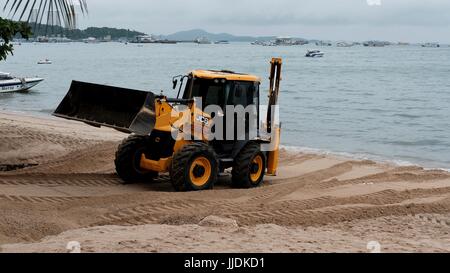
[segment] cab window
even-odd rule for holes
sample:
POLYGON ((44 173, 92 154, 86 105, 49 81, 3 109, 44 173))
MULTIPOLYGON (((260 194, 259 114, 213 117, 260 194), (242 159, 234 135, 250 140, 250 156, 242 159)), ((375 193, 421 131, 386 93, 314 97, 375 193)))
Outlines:
MULTIPOLYGON (((190 97, 191 98, 201 97, 204 107, 211 105, 218 105, 220 106, 224 104, 225 84, 219 81, 200 79, 194 79, 192 87, 192 93, 190 97)), ((184 98, 188 99, 190 94, 186 91, 184 98)))
POLYGON ((250 105, 254 105, 258 106, 259 102, 258 103, 259 97, 259 85, 255 83, 251 82, 236 82, 234 85, 234 91, 229 94, 227 102, 227 105, 231 105, 235 106, 240 105, 246 107, 250 105))

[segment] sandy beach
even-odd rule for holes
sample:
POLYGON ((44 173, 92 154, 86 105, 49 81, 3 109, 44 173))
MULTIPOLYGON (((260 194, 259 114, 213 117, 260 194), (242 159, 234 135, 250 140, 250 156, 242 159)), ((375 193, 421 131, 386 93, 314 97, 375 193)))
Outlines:
POLYGON ((379 242, 382 252, 450 252, 450 173, 440 170, 429 170, 416 166, 400 166, 325 155, 299 153, 283 150, 278 177, 267 177, 262 187, 250 190, 231 189, 229 177, 223 177, 213 191, 180 193, 173 191, 164 174, 155 182, 130 185, 122 185, 114 172, 113 160, 117 145, 126 135, 107 128, 98 129, 79 123, 48 117, 34 117, 23 114, 0 112, 0 252, 67 252, 66 246, 69 241, 79 241, 83 252, 368 252, 367 243, 374 241, 379 242))

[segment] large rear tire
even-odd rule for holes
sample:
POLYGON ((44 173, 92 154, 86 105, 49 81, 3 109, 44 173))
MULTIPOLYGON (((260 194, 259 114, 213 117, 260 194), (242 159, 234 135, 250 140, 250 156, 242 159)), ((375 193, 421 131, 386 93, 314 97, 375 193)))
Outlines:
POLYGON ((199 142, 186 145, 174 155, 170 171, 171 181, 173 186, 176 191, 195 191, 212 189, 217 180, 218 172, 218 162, 214 150, 208 145, 204 143, 199 142))
POLYGON ((137 182, 150 182, 159 175, 157 172, 143 170, 140 166, 141 157, 142 155, 148 147, 148 138, 143 136, 137 136, 133 135, 124 140, 119 146, 116 154, 115 161, 116 171, 120 178, 123 180, 124 184, 129 184, 137 182))
POLYGON ((261 152, 260 148, 260 144, 256 143, 250 143, 246 146, 245 146, 235 159, 232 171, 232 183, 233 187, 240 188, 252 188, 260 186, 263 181, 265 173, 266 165, 266 159, 264 153, 261 152))

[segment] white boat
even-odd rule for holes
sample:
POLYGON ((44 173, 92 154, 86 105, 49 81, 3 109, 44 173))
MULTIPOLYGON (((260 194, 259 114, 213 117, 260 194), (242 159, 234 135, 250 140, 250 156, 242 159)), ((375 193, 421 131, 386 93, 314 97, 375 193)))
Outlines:
POLYGON ((427 43, 420 45, 425 48, 440 48, 440 44, 438 43, 427 43))
POLYGON ((14 77, 7 73, 0 72, 0 93, 19 92, 21 92, 26 91, 35 86, 44 80, 45 79, 35 77, 33 78, 24 78, 14 77))
POLYGON ((211 44, 211 41, 205 37, 200 37, 196 39, 195 38, 194 43, 201 44, 211 44))
POLYGON ((332 42, 330 41, 317 41, 315 42, 316 46, 332 46, 332 42))
POLYGON ((390 44, 388 43, 390 42, 378 41, 367 41, 362 44, 366 47, 384 47, 390 44))
POLYGON ((229 44, 229 41, 225 40, 220 40, 213 43, 217 44, 229 44))
POLYGON ((342 42, 337 42, 336 46, 339 47, 350 47, 354 46, 354 43, 348 43, 344 41, 340 41, 342 42))
POLYGON ((48 59, 44 59, 46 60, 41 60, 37 63, 41 65, 46 64, 52 64, 52 61, 48 59))
POLYGON ((323 57, 325 53, 319 50, 308 50, 305 56, 306 57, 316 58, 319 57, 323 57))
POLYGON ((97 38, 93 37, 88 37, 87 39, 83 39, 84 43, 89 44, 95 44, 99 43, 99 39, 98 41, 97 38))

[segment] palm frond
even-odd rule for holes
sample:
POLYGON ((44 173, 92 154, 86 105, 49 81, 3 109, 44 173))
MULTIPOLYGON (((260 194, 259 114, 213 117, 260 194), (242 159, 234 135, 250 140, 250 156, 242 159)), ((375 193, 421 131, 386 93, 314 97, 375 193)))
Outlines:
POLYGON ((14 20, 23 21, 37 25, 45 21, 47 25, 54 26, 60 26, 72 29, 76 28, 77 22, 77 18, 76 16, 78 11, 85 15, 88 12, 86 0, 7 0, 3 8, 4 11, 8 11, 10 19, 14 20))

